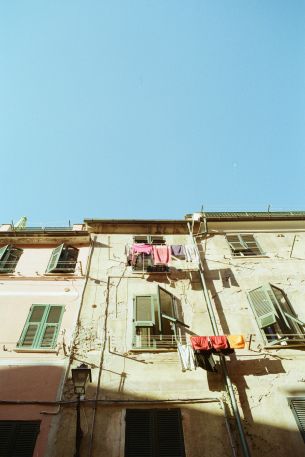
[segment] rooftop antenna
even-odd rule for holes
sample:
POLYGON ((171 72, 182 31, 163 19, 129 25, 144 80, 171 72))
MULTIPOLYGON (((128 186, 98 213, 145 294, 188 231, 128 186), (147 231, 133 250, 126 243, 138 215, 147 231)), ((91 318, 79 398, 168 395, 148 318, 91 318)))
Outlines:
POLYGON ((268 213, 269 213, 271 208, 271 204, 268 204, 268 213))

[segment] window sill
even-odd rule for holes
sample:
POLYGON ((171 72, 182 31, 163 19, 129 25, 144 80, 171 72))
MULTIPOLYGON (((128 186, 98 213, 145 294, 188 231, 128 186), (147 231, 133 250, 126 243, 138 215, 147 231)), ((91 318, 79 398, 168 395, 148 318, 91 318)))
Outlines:
POLYGON ((58 350, 56 349, 47 349, 23 348, 17 348, 19 347, 12 349, 17 353, 45 353, 58 354, 58 350))

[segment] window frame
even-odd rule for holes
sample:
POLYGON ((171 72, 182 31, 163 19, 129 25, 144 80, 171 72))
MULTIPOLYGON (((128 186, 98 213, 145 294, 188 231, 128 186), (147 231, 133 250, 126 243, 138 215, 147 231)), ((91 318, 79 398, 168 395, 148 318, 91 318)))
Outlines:
POLYGON ((176 324, 179 323, 184 324, 177 319, 177 314, 176 297, 170 292, 158 285, 157 293, 139 294, 134 295, 133 300, 133 322, 132 345, 133 349, 138 349, 142 350, 149 349, 164 349, 164 345, 162 348, 162 338, 170 336, 172 337, 172 344, 166 345, 166 347, 176 348, 176 339, 177 331, 176 324), (151 319, 146 321, 136 321, 136 303, 138 297, 149 297, 151 298, 151 319), (172 302, 172 317, 162 312, 162 308, 161 291, 171 296, 172 302), (142 338, 141 332, 137 334, 137 331, 142 328, 151 329, 151 331, 146 330, 149 335, 149 344, 138 343, 142 338), (163 329, 164 325, 163 320, 169 321, 172 331, 170 335, 164 334, 163 329), (138 335, 140 338, 137 339, 138 335))
POLYGON ((251 290, 247 292, 247 297, 258 326, 265 342, 267 346, 288 346, 305 340, 305 334, 304 323, 300 320, 292 307, 288 298, 284 291, 278 287, 268 283, 251 290), (272 330, 272 326, 274 330, 277 326, 281 331, 274 331, 272 334, 268 329, 272 330), (281 303, 278 297, 280 294, 285 303, 281 303), (275 290, 279 294, 276 296, 275 290))
POLYGON ((255 236, 251 233, 226 233, 226 239, 231 251, 231 253, 234 258, 238 258, 243 257, 241 258, 254 257, 265 256, 265 254, 257 240, 255 236), (252 237, 252 241, 246 240, 242 237, 252 237), (229 237, 237 237, 236 241, 229 240, 229 237), (249 246, 248 243, 255 243, 255 246, 249 246), (234 244, 240 245, 240 248, 234 247, 234 244), (259 252, 255 253, 256 248, 259 252))
POLYGON ((0 420, 0 446, 1 456, 6 457, 12 457, 17 454, 26 457, 33 457, 38 435, 40 431, 41 420, 0 420))
MULTIPOLYGON (((164 273, 169 272, 169 265, 154 265, 153 258, 152 254, 148 254, 142 253, 137 256, 136 260, 135 265, 132 265, 132 272, 136 273, 140 272, 151 273, 164 273)), ((133 244, 142 243, 152 245, 166 245, 166 239, 161 235, 133 235, 133 244)))
POLYGON ((76 268, 78 256, 79 254, 79 250, 73 246, 62 243, 53 249, 46 270, 46 274, 53 273, 74 273, 76 268), (75 254, 75 260, 70 260, 72 261, 66 260, 71 249, 75 254), (72 266, 66 265, 61 265, 60 262, 68 262, 72 264, 72 266))
POLYGON ((51 350, 55 348, 57 343, 58 335, 62 320, 65 308, 64 305, 40 304, 33 304, 30 309, 20 337, 17 346, 18 349, 27 350, 51 350), (47 345, 42 345, 44 337, 46 336, 47 328, 54 327, 56 328, 52 336, 52 340, 51 344, 47 345), (34 334, 31 345, 25 345, 24 342, 28 332, 30 326, 37 327, 34 334), (59 318, 57 322, 47 322, 51 312, 52 308, 60 308, 59 318), (44 309, 40 321, 31 321, 32 316, 38 307, 43 307, 44 309))
POLYGON ((14 245, 9 245, 9 244, 0 248, 0 274, 5 274, 14 273, 15 270, 18 263, 19 259, 23 252, 23 249, 15 247, 14 245), (12 263, 12 266, 8 267, 6 267, 6 265, 12 263), (10 260, 13 255, 14 259, 15 260, 10 260))
POLYGON ((186 457, 181 409, 179 408, 170 408, 166 409, 162 408, 146 409, 127 408, 125 418, 125 434, 124 457, 132 457, 135 455, 141 455, 144 457, 159 457, 166 454, 170 456, 175 455, 175 457, 186 457))

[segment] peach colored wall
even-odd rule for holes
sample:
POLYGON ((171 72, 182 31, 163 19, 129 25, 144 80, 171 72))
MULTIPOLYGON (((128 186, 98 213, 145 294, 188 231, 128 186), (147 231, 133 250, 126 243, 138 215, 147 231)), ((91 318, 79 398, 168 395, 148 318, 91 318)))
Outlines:
MULTIPOLYGON (((58 246, 50 245, 46 246, 42 245, 25 245, 19 244, 15 246, 24 250, 20 257, 13 275, 17 276, 38 277, 45 274, 53 249, 58 246)), ((76 270, 73 275, 81 275, 80 263, 84 275, 85 271, 89 248, 88 246, 80 247, 76 246, 79 250, 76 270)), ((70 273, 63 276, 72 276, 70 273)), ((5 244, 2 243, 0 247, 1 247, 5 244)), ((70 246, 74 246, 72 242, 70 246)), ((58 243, 59 246, 62 243, 58 243)))

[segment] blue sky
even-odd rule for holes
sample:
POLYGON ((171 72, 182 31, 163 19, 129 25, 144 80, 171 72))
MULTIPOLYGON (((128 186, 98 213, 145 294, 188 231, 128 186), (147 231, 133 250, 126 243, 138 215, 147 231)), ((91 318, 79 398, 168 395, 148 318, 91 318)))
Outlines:
POLYGON ((110 218, 179 218, 204 206, 207 211, 267 210, 269 203, 273 210, 304 209, 305 129, 305 2, 301 0, 246 0, 150 0, 88 0, 20 1, 0 3, 0 137, 2 193, 0 222, 16 221, 21 215, 27 215, 31 224, 53 225, 80 221, 85 217, 110 218))

